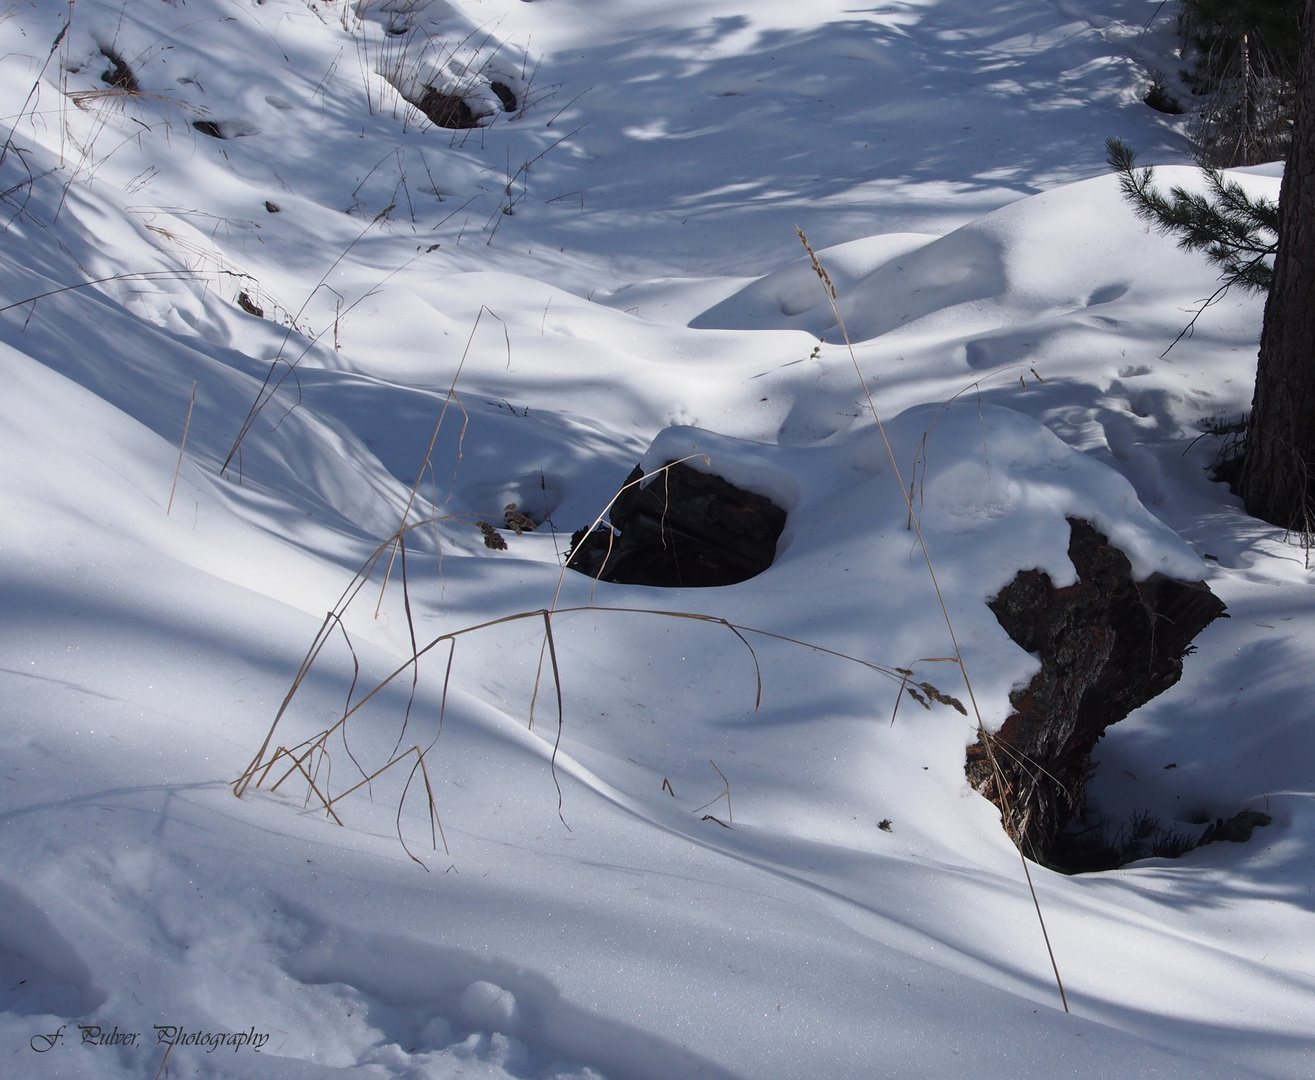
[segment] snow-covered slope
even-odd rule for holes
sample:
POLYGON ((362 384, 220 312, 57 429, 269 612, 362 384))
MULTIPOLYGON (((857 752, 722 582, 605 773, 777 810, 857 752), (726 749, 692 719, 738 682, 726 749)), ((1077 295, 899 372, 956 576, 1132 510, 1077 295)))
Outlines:
MULTIPOLYGON (((1181 132, 1138 100, 1174 41, 1167 14, 1148 1, 839 4, 545 0, 138 0, 130 5, 35 0, 0 13, 5 148, 0 166, 0 598, 0 1048, 5 1076, 735 1077, 1306 1076, 1315 1044, 1310 686, 1315 617, 1305 550, 1252 519, 1204 471, 1219 443, 1200 426, 1246 410, 1261 310, 1257 298, 1229 294, 1161 357, 1215 281, 1209 267, 1134 219, 1100 160, 1111 133, 1170 166, 1187 160, 1181 132), (1208 580, 1233 615, 1204 632, 1180 684, 1108 733, 1090 793, 1113 827, 1144 811, 1182 830, 1252 807, 1274 818, 1250 840, 1080 878, 1030 868, 1072 1014, 1065 1015, 1018 854, 962 771, 976 716, 898 700, 902 667, 971 705, 903 496, 908 485, 985 726, 995 728, 1038 663, 1009 640, 983 602, 1023 568, 1071 581, 1066 515, 1088 516, 1147 573, 1208 580), (667 590, 596 583, 560 568, 570 532, 595 520, 634 466, 685 456, 790 510, 774 566, 726 588, 667 590), (411 105, 428 91, 462 97, 479 127, 437 128, 411 105), (479 530, 513 503, 542 526, 490 550, 479 530), (807 232, 838 291, 834 311, 795 235, 807 232), (298 749, 233 797, 247 763, 298 749), (406 523, 405 557, 370 559, 406 523)), ((1274 196, 1278 178, 1248 173, 1245 183, 1274 196)))

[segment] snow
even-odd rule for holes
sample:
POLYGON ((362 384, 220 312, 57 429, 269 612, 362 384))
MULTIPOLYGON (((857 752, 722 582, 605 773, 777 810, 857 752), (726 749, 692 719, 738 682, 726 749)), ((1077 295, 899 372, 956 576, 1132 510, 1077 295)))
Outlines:
MULTIPOLYGON (((1308 1077, 1315 1029, 1315 741, 1309 730, 1315 613, 1306 551, 1207 477, 1219 440, 1201 427, 1249 408, 1262 302, 1229 292, 1165 353, 1216 281, 1210 266, 1135 219, 1102 161, 1105 136, 1119 134, 1169 183, 1196 183, 1181 126, 1139 103, 1153 72, 1174 66, 1172 17, 1149 0, 1035 4, 910 0, 858 12, 837 1, 545 0, 32 2, 0 12, 5 151, 0 170, 0 598, 0 1052, 5 1076, 500 1077, 1308 1077), (1064 1012, 1018 853, 963 774, 965 746, 1000 722, 1038 662, 1011 642, 984 603, 1023 568, 1071 583, 1066 517, 1088 517, 1128 555, 1136 572, 1207 581, 1232 614, 1204 631, 1178 685, 1110 730, 1097 750, 1092 807, 1116 825, 1143 811, 1187 832, 1250 807, 1273 816, 1251 839, 1075 878, 1030 866, 1071 1013, 1064 1012), (633 468, 680 458, 777 500, 790 514, 772 567, 735 587, 675 591, 594 582, 561 568, 569 534, 596 519, 633 468), (305 777, 232 789, 276 723, 269 752, 328 730, 358 704, 305 777), (423 85, 466 93, 485 126, 439 130, 406 103, 423 85), (963 701, 968 713, 898 701, 901 667, 963 701), (490 551, 476 523, 500 524, 511 503, 541 526, 490 551), (106 48, 130 63, 142 93, 108 90, 106 48), (803 228, 837 290, 834 311, 793 226, 803 228), (945 605, 938 603, 904 497, 908 491, 945 605), (413 745, 422 749, 355 791, 342 793, 413 745), (354 575, 383 547, 369 584, 353 594, 354 575), (280 712, 314 641, 324 645, 280 712), (403 565, 386 545, 407 524, 403 565)), ((1237 171, 1250 190, 1276 197, 1281 168, 1237 171)))

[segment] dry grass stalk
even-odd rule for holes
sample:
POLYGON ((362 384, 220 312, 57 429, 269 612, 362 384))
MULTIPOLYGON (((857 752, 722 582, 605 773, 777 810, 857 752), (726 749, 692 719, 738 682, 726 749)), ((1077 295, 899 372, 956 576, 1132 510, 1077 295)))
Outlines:
MULTIPOLYGON (((239 798, 252 786, 264 787, 277 763, 291 763, 270 789, 276 791, 291 777, 298 774, 307 784, 306 805, 313 799, 337 824, 343 824, 335 805, 408 759, 414 759, 397 810, 398 835, 408 855, 420 863, 407 847, 400 822, 403 806, 417 769, 424 779, 432 838, 448 851, 425 758, 441 736, 458 639, 529 619, 542 620, 543 634, 529 707, 528 726, 531 731, 547 659, 552 674, 558 721, 549 764, 558 795, 558 814, 564 825, 563 796, 556 767, 564 729, 565 712, 562 676, 554 630, 554 619, 579 614, 627 614, 701 622, 725 628, 743 644, 754 664, 754 710, 760 709, 763 697, 763 670, 748 635, 755 635, 855 663, 900 683, 901 694, 912 677, 912 668, 890 668, 787 636, 731 623, 727 618, 691 612, 633 608, 601 608, 593 605, 558 607, 567 569, 563 564, 551 607, 510 614, 439 635, 421 646, 417 639, 407 580, 406 537, 413 530, 439 523, 437 515, 412 522, 411 516, 426 472, 433 473, 432 455, 450 407, 454 402, 465 418, 458 442, 457 468, 469 418, 456 389, 484 313, 503 321, 482 305, 451 382, 416 479, 411 488, 397 530, 372 552, 324 619, 256 755, 232 787, 239 798), (354 700, 361 666, 344 621, 350 607, 381 565, 383 578, 374 614, 378 618, 393 567, 399 564, 411 655, 358 700, 354 700), (330 727, 291 747, 280 745, 271 752, 275 736, 302 685, 331 639, 340 632, 353 659, 353 676, 341 716, 330 727), (350 720, 390 685, 409 672, 411 686, 397 741, 386 763, 370 772, 358 761, 346 739, 350 720), (420 660, 444 643, 448 646, 436 733, 426 748, 416 744, 401 752, 419 684, 420 660), (341 791, 333 789, 331 742, 337 739, 361 778, 341 791)), ((627 488, 647 481, 700 454, 692 454, 628 483, 608 502, 587 531, 601 525, 617 499, 627 488)), ((960 703, 925 680, 916 684, 929 700, 964 710, 960 703)), ((730 783, 713 762, 722 778, 730 817, 730 783)), ((504 322, 503 327, 510 365, 510 339, 504 322)), ((487 522, 477 522, 496 535, 487 522)))
MULTIPOLYGON (((503 325, 509 367, 511 358, 509 332, 504 321, 484 305, 481 305, 451 382, 416 479, 410 490, 397 536, 397 543, 391 552, 375 614, 379 614, 397 553, 421 484, 427 471, 432 475, 432 455, 450 405, 455 401, 463 416, 463 425, 458 438, 457 459, 455 468, 459 469, 462 460, 464 443, 470 419, 469 414, 457 394, 456 389, 482 318, 486 313, 503 325)), ((491 548, 496 546, 485 531, 485 543, 491 548)))
POLYGON ((166 517, 170 514, 183 459, 195 403, 197 383, 194 379, 192 386, 188 412, 180 445, 178 460, 172 482, 170 495, 166 512, 166 517))
POLYGON ((159 1080, 162 1075, 166 1074, 166 1068, 168 1059, 175 1044, 172 1040, 168 1045, 157 1070, 152 1080, 159 1080))
POLYGON ((731 793, 729 780, 715 762, 709 758, 709 762, 724 782, 724 790, 714 799, 692 811, 692 813, 697 814, 715 804, 722 799, 726 799, 728 821, 733 823, 733 812, 731 802, 731 793))
POLYGON ((57 33, 49 49, 48 54, 11 127, 9 135, 0 150, 0 165, 3 165, 13 144, 14 137, 17 132, 18 122, 26 114, 34 96, 39 93, 40 83, 51 60, 63 41, 71 25, 71 17, 63 25, 57 33))
MULTIPOLYGON (((371 228, 385 220, 395 206, 391 205, 378 213, 339 254, 324 273, 296 313, 290 318, 285 335, 234 442, 220 470, 221 477, 239 454, 243 442, 260 414, 282 387, 289 376, 294 376, 299 363, 328 331, 329 327, 314 333, 307 334, 308 343, 294 359, 288 361, 284 353, 308 305, 321 288, 328 288, 327 279, 371 228), (288 369, 278 379, 274 378, 281 363, 288 369)), ((388 281, 437 248, 439 244, 432 244, 409 258, 363 293, 356 301, 336 313, 333 329, 337 333, 338 321, 388 281)))
MULTIPOLYGON (((561 790, 555 767, 564 725, 563 683, 553 628, 553 619, 577 614, 602 615, 635 615, 700 622, 725 627, 746 647, 755 668, 755 711, 761 706, 763 687, 762 667, 747 635, 756 635, 820 652, 861 666, 904 685, 906 668, 890 668, 827 648, 702 613, 654 609, 583 606, 517 612, 439 635, 420 647, 413 644, 412 655, 353 704, 350 700, 333 726, 289 748, 281 745, 270 753, 275 733, 286 717, 294 697, 336 628, 342 629, 342 616, 394 539, 382 543, 345 592, 334 611, 329 612, 283 702, 258 753, 232 787, 240 798, 252 784, 262 788, 276 764, 285 759, 291 764, 270 789, 275 791, 293 774, 300 773, 308 785, 308 791, 339 825, 343 823, 334 805, 413 755, 412 778, 417 767, 425 775, 430 814, 441 837, 441 828, 424 759, 442 731, 457 639, 527 620, 542 620, 544 627, 543 645, 550 663, 557 704, 558 726, 550 763, 559 798, 558 813, 562 815, 561 790), (331 767, 329 743, 334 736, 344 739, 348 722, 382 691, 407 672, 413 673, 412 699, 416 688, 416 675, 420 659, 442 644, 450 646, 443 681, 437 734, 427 747, 413 745, 401 754, 395 752, 384 765, 368 773, 352 758, 362 778, 336 794, 316 780, 321 767, 331 767)), ((935 701, 955 701, 937 691, 935 701)), ((729 783, 719 770, 725 783, 729 811, 729 783)), ((429 522, 418 522, 410 527, 417 528, 429 522)), ((540 687, 536 676, 535 695, 540 687)))
MULTIPOLYGON (((867 407, 877 426, 903 498, 938 601, 954 652, 954 662, 961 672, 981 738, 1003 800, 1005 796, 1006 787, 995 751, 996 742, 987 733, 949 611, 939 584, 932 559, 913 506, 912 488, 906 488, 897 460, 866 380, 863 375, 842 315, 839 310, 837 293, 829 275, 802 230, 795 226, 798 235, 824 288, 834 316, 843 336, 854 370, 864 394, 867 407)), ((1022 865, 1065 1012, 1070 1012, 1067 998, 1025 854, 1016 842, 1022 865)))
POLYGON ((52 289, 0 307, 0 313, 29 304, 34 304, 41 299, 113 281, 138 280, 162 280, 181 279, 191 276, 205 276, 206 271, 176 270, 130 273, 121 273, 52 289))

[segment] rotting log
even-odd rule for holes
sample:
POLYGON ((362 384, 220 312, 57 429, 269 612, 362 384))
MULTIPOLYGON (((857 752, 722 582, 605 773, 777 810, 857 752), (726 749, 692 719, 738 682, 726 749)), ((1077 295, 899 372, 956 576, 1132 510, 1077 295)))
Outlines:
POLYGON ((1041 668, 1029 684, 1010 693, 1012 713, 990 738, 992 755, 980 739, 968 747, 966 773, 975 787, 1002 809, 1005 828, 1029 858, 1048 866, 1066 825, 1083 804, 1092 750, 1107 728, 1177 683, 1196 634, 1225 612, 1225 606, 1203 582, 1184 582, 1158 573, 1140 582, 1134 580, 1129 559, 1086 520, 1070 518, 1069 556, 1080 579, 1073 585, 1057 589, 1045 571, 1022 571, 988 604, 1013 641, 1040 658, 1041 668))

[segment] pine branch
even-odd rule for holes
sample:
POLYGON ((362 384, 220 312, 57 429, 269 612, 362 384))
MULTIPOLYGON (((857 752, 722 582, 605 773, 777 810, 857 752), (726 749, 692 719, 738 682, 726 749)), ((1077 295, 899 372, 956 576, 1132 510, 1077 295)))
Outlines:
POLYGON ((1185 250, 1201 252, 1220 269, 1225 288, 1236 285, 1251 291, 1268 291, 1272 280, 1272 258, 1277 248, 1278 204, 1264 197, 1253 199, 1238 182, 1225 178, 1218 169, 1204 168, 1207 192, 1191 192, 1176 184, 1166 196, 1154 186, 1154 168, 1137 168, 1134 150, 1120 140, 1111 137, 1106 144, 1108 163, 1120 177, 1120 188, 1139 218, 1155 226, 1163 235, 1176 234, 1178 245, 1185 250))

